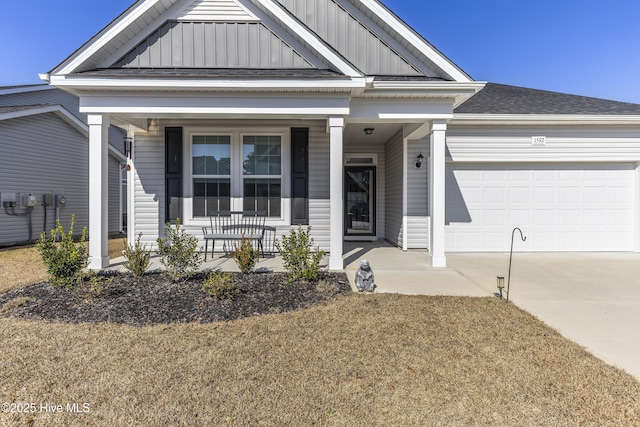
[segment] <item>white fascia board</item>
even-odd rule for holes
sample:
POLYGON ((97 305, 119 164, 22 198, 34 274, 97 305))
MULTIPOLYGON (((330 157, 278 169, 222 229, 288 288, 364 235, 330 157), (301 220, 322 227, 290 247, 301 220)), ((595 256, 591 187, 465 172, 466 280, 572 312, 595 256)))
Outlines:
POLYGON ((349 107, 271 107, 267 108, 261 107, 144 107, 125 106, 121 107, 84 107, 79 110, 86 114, 126 114, 134 117, 153 116, 168 118, 169 117, 193 117, 198 116, 209 117, 213 116, 220 117, 236 116, 240 117, 259 116, 271 116, 288 117, 293 116, 316 117, 314 116, 322 117, 338 115, 349 116, 349 107))
POLYGON ((18 86, 6 88, 0 88, 0 96, 5 95, 17 94, 22 93, 50 90, 55 89, 54 87, 44 84, 37 84, 35 85, 30 85, 18 86))
POLYGON ((41 106, 4 113, 0 113, 0 121, 48 113, 54 113, 86 137, 89 135, 89 130, 87 125, 60 105, 44 105, 46 106, 41 106))
POLYGON ((454 113, 451 124, 530 124, 624 124, 640 125, 640 115, 590 115, 562 114, 480 114, 454 113))
POLYGON ((153 7, 160 0, 146 0, 132 10, 118 18, 106 28, 104 32, 98 35, 96 39, 83 48, 68 59, 61 69, 56 72, 56 74, 69 74, 73 72, 94 54, 108 43, 122 31, 153 7))
POLYGON ((349 122, 354 122, 372 120, 383 120, 395 122, 420 121, 432 120, 436 119, 441 120, 446 120, 453 117, 453 107, 451 102, 445 99, 428 100, 368 99, 354 99, 351 103, 351 113, 349 117, 349 122))
POLYGON ((281 7, 271 0, 257 0, 264 8, 286 26, 290 28, 293 33, 297 34, 301 37, 314 49, 331 63, 337 67, 339 71, 348 76, 353 77, 361 77, 364 75, 346 61, 305 26, 295 19, 281 7))
POLYGON ((187 94, 151 94, 129 94, 125 92, 121 93, 90 95, 81 95, 80 100, 80 112, 87 114, 125 114, 134 117, 153 117, 161 115, 168 117, 179 117, 209 115, 210 116, 249 115, 310 116, 349 115, 349 94, 337 96, 270 95, 256 94, 256 96, 218 93, 213 96, 207 96, 201 93, 187 94))
POLYGON ((205 80, 153 79, 109 79, 57 76, 51 76, 51 83, 57 87, 61 87, 90 90, 95 89, 159 89, 166 90, 167 88, 187 90, 220 89, 260 89, 275 90, 280 89, 284 90, 291 89, 343 89, 347 90, 364 88, 366 83, 364 78, 354 78, 347 80, 271 80, 205 80))
POLYGON ((439 81, 374 81, 371 86, 372 89, 381 91, 388 90, 423 91, 449 91, 453 93, 456 92, 469 92, 476 93, 485 87, 486 82, 477 82, 473 81, 463 82, 439 81))
POLYGON ((367 8, 377 15, 398 33, 402 37, 414 46, 456 81, 461 82, 469 82, 473 81, 467 74, 462 71, 448 59, 421 38, 414 33, 414 31, 407 27, 407 24, 401 21, 384 7, 376 0, 360 0, 367 8))

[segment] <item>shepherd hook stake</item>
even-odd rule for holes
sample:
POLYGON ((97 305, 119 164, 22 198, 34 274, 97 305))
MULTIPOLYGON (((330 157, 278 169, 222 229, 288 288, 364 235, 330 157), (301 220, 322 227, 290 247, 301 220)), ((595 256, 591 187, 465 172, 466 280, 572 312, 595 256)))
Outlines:
POLYGON ((515 231, 518 230, 520 233, 521 238, 523 242, 526 241, 526 237, 524 236, 522 231, 519 227, 515 227, 512 232, 511 247, 510 253, 509 268, 508 272, 507 291, 507 297, 506 302, 510 301, 509 300, 510 286, 510 280, 511 268, 512 260, 513 248, 515 231))

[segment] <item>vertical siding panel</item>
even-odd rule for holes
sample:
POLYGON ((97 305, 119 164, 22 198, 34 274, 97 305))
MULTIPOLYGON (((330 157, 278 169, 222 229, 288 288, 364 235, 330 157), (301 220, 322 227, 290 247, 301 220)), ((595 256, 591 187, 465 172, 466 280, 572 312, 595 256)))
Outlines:
POLYGON ((183 56, 182 49, 183 43, 182 39, 183 35, 183 26, 176 25, 172 27, 170 34, 171 40, 171 65, 177 67, 181 66, 183 62, 183 56))
POLYGON ((193 23, 193 66, 199 68, 204 68, 205 66, 204 54, 206 42, 204 35, 204 23, 193 23))
MULTIPOLYGON (((413 68, 409 63, 354 17, 332 0, 310 0, 304 1, 276 0, 284 7, 362 71, 366 74, 373 75, 377 74, 400 75, 423 75, 413 68), (343 19, 347 24, 344 32, 342 25, 343 19)), ((372 31, 379 31, 376 26, 372 31)))

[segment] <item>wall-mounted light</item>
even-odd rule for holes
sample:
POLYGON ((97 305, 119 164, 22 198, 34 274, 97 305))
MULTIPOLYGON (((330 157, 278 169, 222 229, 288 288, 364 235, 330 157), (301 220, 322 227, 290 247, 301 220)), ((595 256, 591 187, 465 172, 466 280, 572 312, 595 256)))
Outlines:
POLYGON ((131 158, 132 140, 132 138, 130 137, 126 137, 126 135, 123 139, 124 147, 124 153, 126 157, 131 158))
POLYGON ((424 157, 420 151, 420 154, 417 156, 415 165, 417 169, 420 169, 422 166, 423 160, 424 162, 424 157))
POLYGON ((366 128, 365 127, 364 132, 367 135, 371 135, 374 131, 376 129, 372 128, 366 128))

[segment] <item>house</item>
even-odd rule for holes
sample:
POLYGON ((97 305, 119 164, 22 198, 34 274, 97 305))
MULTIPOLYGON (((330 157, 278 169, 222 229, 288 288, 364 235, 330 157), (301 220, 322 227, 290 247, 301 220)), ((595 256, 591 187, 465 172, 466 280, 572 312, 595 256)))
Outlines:
MULTIPOLYGON (((79 99, 71 94, 51 86, 42 84, 0 88, 0 245, 4 246, 37 240, 43 231, 47 232, 53 228, 58 218, 66 229, 73 214, 76 221, 75 232, 79 234, 83 227, 88 226, 89 210, 89 193, 88 188, 89 170, 88 157, 89 149, 86 116, 79 112, 79 99)), ((111 234, 122 232, 125 207, 121 205, 121 194, 126 193, 122 179, 122 170, 126 163, 126 158, 114 145, 121 147, 125 134, 113 126, 109 131, 108 159, 110 208, 108 214, 107 230, 111 234)))
POLYGON ((329 253, 329 269, 342 269, 344 240, 386 240, 403 249, 427 248, 431 266, 446 267, 446 251, 507 251, 512 227, 523 227, 529 237, 527 250, 575 250, 640 251, 640 106, 474 81, 471 77, 377 0, 139 0, 54 69, 41 76, 46 82, 80 97, 80 111, 88 115, 90 142, 90 268, 100 269, 107 265, 105 207, 109 205, 106 178, 109 123, 125 128, 134 144, 129 164, 129 239, 142 232, 143 241, 153 245, 167 222, 180 218, 190 232, 200 236, 210 211, 229 210, 267 210, 269 224, 281 235, 297 224, 310 225, 315 241, 329 253))

